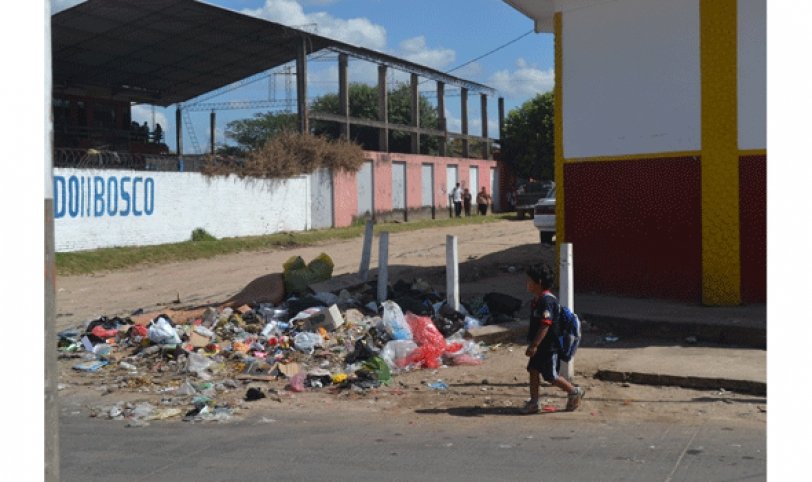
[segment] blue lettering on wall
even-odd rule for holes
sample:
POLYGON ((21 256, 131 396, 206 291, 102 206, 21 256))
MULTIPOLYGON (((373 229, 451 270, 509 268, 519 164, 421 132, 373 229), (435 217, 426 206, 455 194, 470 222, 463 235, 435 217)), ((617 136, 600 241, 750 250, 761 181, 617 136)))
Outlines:
POLYGON ((144 213, 147 215, 151 215, 154 210, 154 180, 151 178, 146 178, 144 185, 144 213))
POLYGON ((66 210, 66 184, 64 176, 54 176, 54 218, 63 218, 66 210))
POLYGON ((107 209, 108 215, 113 216, 117 215, 118 207, 118 182, 116 177, 112 176, 108 178, 107 187, 108 194, 107 199, 107 209))
POLYGON ((143 182, 143 177, 135 177, 133 181, 132 198, 132 211, 134 216, 138 216, 142 215, 142 212, 136 209, 137 203, 136 199, 138 190, 137 189, 137 184, 143 182))
POLYGON ((126 186, 125 188, 125 183, 130 183, 131 179, 130 177, 122 177, 121 182, 122 199, 126 202, 126 209, 121 210, 120 213, 121 216, 125 216, 129 215, 130 211, 130 195, 127 191, 126 186))
POLYGON ((106 179, 100 176, 70 176, 67 180, 64 176, 54 175, 54 218, 64 218, 66 214, 73 218, 77 217, 128 216, 131 212, 134 216, 151 215, 155 212, 155 182, 153 178, 147 177, 110 176, 106 179), (119 200, 121 200, 122 207, 119 211, 119 200))
POLYGON ((103 216, 105 211, 104 201, 105 187, 104 179, 99 176, 95 176, 93 182, 94 190, 93 213, 95 217, 103 216))
POLYGON ((69 188, 68 203, 69 216, 74 217, 78 215, 80 207, 80 203, 79 199, 81 194, 79 190, 79 182, 76 176, 70 176, 68 183, 69 188))

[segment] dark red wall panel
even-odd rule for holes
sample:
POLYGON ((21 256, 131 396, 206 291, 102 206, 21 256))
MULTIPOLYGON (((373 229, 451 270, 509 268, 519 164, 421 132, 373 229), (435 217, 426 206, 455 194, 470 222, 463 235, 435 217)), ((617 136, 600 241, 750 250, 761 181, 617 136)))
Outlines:
POLYGON ((767 173, 766 155, 760 156, 745 156, 740 158, 739 170, 740 180, 740 246, 741 268, 741 287, 742 299, 744 303, 766 303, 767 267, 767 173))
POLYGON ((566 241, 573 243, 575 291, 638 297, 647 297, 697 302, 701 301, 702 268, 701 221, 701 174, 699 157, 572 163, 565 164, 565 221, 566 241))

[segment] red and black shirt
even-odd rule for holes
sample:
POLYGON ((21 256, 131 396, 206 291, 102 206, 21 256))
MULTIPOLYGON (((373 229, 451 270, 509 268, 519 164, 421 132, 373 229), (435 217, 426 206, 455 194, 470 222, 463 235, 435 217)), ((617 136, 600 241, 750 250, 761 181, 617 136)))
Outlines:
POLYGON ((555 352, 559 348, 556 342, 558 331, 558 322, 559 304, 557 299, 551 293, 547 289, 541 296, 532 301, 527 343, 533 343, 538 332, 545 325, 549 326, 548 332, 542 340, 538 348, 537 352, 555 352))

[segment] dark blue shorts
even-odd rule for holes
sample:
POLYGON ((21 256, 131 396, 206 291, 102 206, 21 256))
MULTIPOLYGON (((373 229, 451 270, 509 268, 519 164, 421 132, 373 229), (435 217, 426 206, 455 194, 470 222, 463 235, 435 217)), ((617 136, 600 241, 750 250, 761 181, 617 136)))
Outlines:
POLYGON ((560 363, 561 363, 557 352, 537 352, 533 357, 528 360, 527 371, 535 370, 540 373, 544 381, 551 383, 559 378, 560 363))

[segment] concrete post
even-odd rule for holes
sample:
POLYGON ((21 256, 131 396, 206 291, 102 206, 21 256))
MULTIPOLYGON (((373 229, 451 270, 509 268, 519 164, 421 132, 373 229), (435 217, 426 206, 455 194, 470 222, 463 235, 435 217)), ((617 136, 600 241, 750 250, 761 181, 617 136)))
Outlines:
POLYGON ((349 115, 349 103, 348 80, 348 54, 339 54, 339 114, 345 119, 340 125, 340 134, 342 138, 349 139, 350 132, 349 115))
MULTIPOLYGON (((419 88, 418 75, 413 73, 411 75, 411 107, 410 111, 411 115, 411 126, 416 127, 420 127, 419 96, 419 88)), ((411 154, 420 154, 420 134, 414 131, 411 135, 411 154)))
POLYGON ((504 98, 500 97, 498 100, 498 106, 499 128, 499 137, 500 141, 504 138, 504 121, 505 115, 504 98))
MULTIPOLYGON (((487 97, 485 94, 481 94, 481 113, 482 133, 482 137, 488 138, 488 106, 487 97)), ((490 156, 489 147, 489 143, 486 141, 482 141, 482 149, 483 155, 482 159, 487 160, 490 156)))
MULTIPOLYGON (((388 97, 386 80, 387 72, 387 65, 379 65, 378 70, 378 120, 382 122, 388 123, 388 97)), ((388 127, 379 128, 379 152, 389 152, 388 133, 388 127)))
POLYGON ((216 114, 213 110, 210 114, 210 152, 213 157, 215 155, 216 143, 216 114))
MULTIPOLYGON (((562 306, 568 308, 574 312, 574 290, 573 267, 573 248, 572 243, 560 243, 560 250, 559 281, 559 300, 562 306)), ((574 360, 570 362, 562 362, 561 366, 560 375, 572 383, 574 376, 574 360)))
POLYGON ((447 127, 445 113, 444 83, 438 80, 437 85, 437 109, 439 129, 445 133, 439 140, 439 156, 447 156, 447 144, 448 140, 447 131, 447 127))
POLYGON ((45 99, 44 148, 45 185, 44 194, 44 232, 45 236, 44 257, 45 270, 44 275, 45 290, 44 295, 45 304, 44 335, 44 395, 45 399, 44 436, 45 461, 44 468, 45 482, 55 482, 60 480, 59 434, 59 415, 57 383, 58 379, 56 348, 56 280, 55 253, 53 171, 53 143, 51 33, 51 0, 45 0, 45 34, 44 51, 45 61, 45 78, 44 93, 45 99))
POLYGON ((388 246, 389 232, 383 231, 380 233, 379 246, 379 262, 377 286, 377 292, 378 302, 381 303, 387 299, 388 291, 388 246))
MULTIPOLYGON (((469 134, 468 129, 468 88, 461 88, 461 133, 466 136, 469 134)), ((469 140, 465 137, 462 141, 462 157, 467 159, 469 156, 469 140)))
POLYGON ((446 240, 446 257, 447 297, 447 302, 449 306, 455 310, 459 311, 460 306, 459 297, 459 276, 458 263, 457 236, 451 235, 447 235, 446 240))
POLYGON ((372 243, 373 239, 373 228, 374 224, 372 220, 367 220, 361 260, 359 271, 359 277, 364 281, 368 281, 368 273, 370 264, 372 243))
POLYGON ((307 63, 306 59, 307 51, 307 37, 302 37, 297 40, 296 76, 297 84, 297 100, 298 126, 300 134, 309 133, 309 123, 307 109, 307 63))
POLYGON ((177 154, 180 160, 183 154, 183 147, 182 124, 182 115, 180 107, 176 107, 176 136, 177 154))

